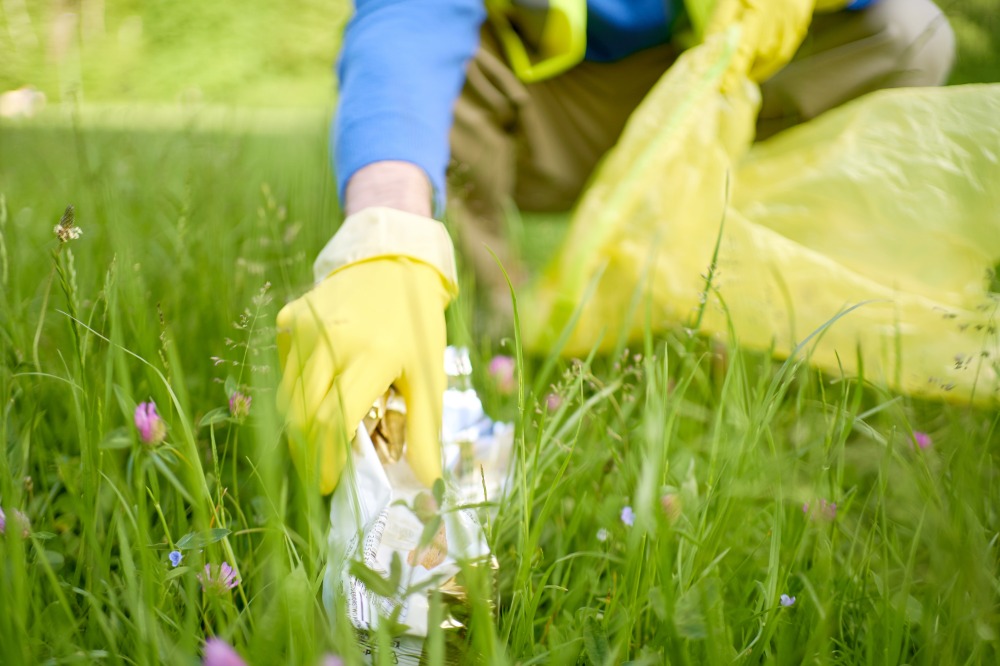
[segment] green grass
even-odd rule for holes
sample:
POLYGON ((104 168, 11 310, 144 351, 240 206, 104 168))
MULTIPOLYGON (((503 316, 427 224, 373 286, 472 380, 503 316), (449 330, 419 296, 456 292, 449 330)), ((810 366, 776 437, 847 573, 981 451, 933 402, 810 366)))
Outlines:
MULTIPOLYGON (((0 500, 9 528, 0 541, 0 664, 196 664, 207 636, 219 635, 254 664, 316 664, 326 652, 360 664, 354 638, 332 627, 320 601, 329 520, 325 500, 304 486, 291 464, 273 390, 278 378, 273 323, 280 306, 309 288, 312 258, 341 220, 328 164, 329 70, 344 15, 342 4, 297 3, 295 12, 224 3, 107 3, 105 37, 83 32, 84 48, 60 68, 47 59, 49 4, 27 2, 28 22, 11 2, 0 4, 0 89, 34 82, 51 97, 105 102, 73 112, 51 107, 37 123, 0 124, 0 500), (136 403, 154 399, 170 428, 164 445, 144 446, 131 422, 136 403), (206 594, 195 577, 205 563, 237 566, 241 584, 229 594, 206 594), (194 86, 212 107, 191 112, 132 104, 186 99, 194 86), (69 204, 84 236, 60 247, 52 231, 69 204), (228 393, 238 387, 254 397, 249 419, 225 419, 228 393), (253 112, 226 110, 236 104, 272 106, 279 102, 316 111, 253 112), (32 522, 27 538, 11 527, 17 509, 32 522), (166 554, 186 544, 182 567, 171 568, 166 554)), ((468 288, 449 313, 452 341, 472 346, 479 389, 492 416, 517 423, 517 454, 510 496, 489 515, 488 538, 500 565, 492 613, 488 580, 473 575, 467 651, 485 663, 1000 664, 1000 414, 998 410, 916 401, 855 378, 821 377, 798 359, 783 363, 678 331, 649 337, 641 348, 578 361, 526 357, 520 372, 522 395, 501 395, 484 370, 492 353, 515 354, 514 344, 479 338, 474 296, 468 288), (912 446, 918 430, 933 439, 927 449, 912 446), (551 391, 564 398, 554 412, 544 406, 551 391), (634 526, 621 522, 623 508, 634 509, 634 526)), ((999 59, 996 0, 942 1, 960 40, 954 82, 993 80, 999 59)), ((537 265, 563 232, 556 219, 525 224, 527 258, 537 265)))
MULTIPOLYGON (((273 325, 277 308, 309 287, 311 259, 340 220, 327 163, 325 115, 304 113, 256 124, 251 114, 152 131, 116 129, 95 119, 18 126, 0 125, 0 406, 0 500, 9 518, 19 508, 32 520, 27 539, 11 528, 0 542, 0 664, 196 664, 206 636, 221 635, 254 664, 315 663, 327 651, 359 664, 352 636, 331 630, 320 599, 328 521, 323 499, 303 487, 291 464, 273 397, 277 369, 273 325), (165 444, 151 448, 140 443, 131 418, 136 403, 154 399, 170 427, 165 444), (222 596, 202 593, 195 572, 224 560, 239 568, 240 586, 222 596), (254 396, 247 421, 217 420, 227 401, 226 380, 254 396), (68 204, 74 204, 82 238, 59 247, 52 229, 68 204), (188 550, 181 568, 171 569, 166 554, 188 535, 226 537, 188 550)), ((986 664, 1000 661, 998 568, 1000 413, 896 397, 860 379, 822 377, 795 361, 783 364, 680 332, 648 338, 643 348, 578 362, 527 357, 522 368, 524 399, 498 393, 484 371, 490 354, 514 351, 475 337, 468 292, 451 314, 456 340, 474 348, 478 385, 493 416, 518 423, 517 456, 511 493, 488 522, 489 541, 499 561, 497 613, 490 614, 485 592, 473 599, 467 650, 488 663, 986 664), (911 445, 913 431, 929 432, 934 444, 922 450, 911 445), (544 396, 554 390, 564 398, 556 412, 545 409, 544 396), (662 509, 665 494, 680 512, 675 519, 662 509), (631 528, 619 518, 626 505, 636 513, 631 528), (779 605, 782 593, 797 598, 790 608, 779 605), (835 517, 818 507, 836 502, 835 517)))

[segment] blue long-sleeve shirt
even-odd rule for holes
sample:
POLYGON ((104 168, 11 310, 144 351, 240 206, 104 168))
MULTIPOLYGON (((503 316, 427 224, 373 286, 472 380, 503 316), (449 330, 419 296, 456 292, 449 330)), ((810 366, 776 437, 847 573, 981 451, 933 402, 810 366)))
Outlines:
MULTIPOLYGON (((480 26, 486 18, 483 0, 356 0, 356 12, 346 28, 339 64, 339 101, 332 132, 334 165, 341 199, 348 179, 360 168, 380 160, 399 160, 416 164, 426 172, 434 189, 436 209, 443 210, 452 110, 463 84, 466 66, 478 48, 480 26)), ((680 11, 682 0, 588 0, 586 60, 612 61, 671 40, 670 29, 680 11)), ((855 0, 854 5, 867 5, 873 0, 855 0)))

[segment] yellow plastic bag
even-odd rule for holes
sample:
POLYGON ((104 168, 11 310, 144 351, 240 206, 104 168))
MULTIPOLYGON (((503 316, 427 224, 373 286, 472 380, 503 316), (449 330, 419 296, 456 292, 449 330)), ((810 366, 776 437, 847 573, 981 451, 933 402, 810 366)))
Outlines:
POLYGON ((616 148, 605 159, 574 214, 567 240, 540 280, 525 296, 526 345, 548 350, 575 321, 562 353, 582 354, 595 346, 608 350, 622 338, 639 339, 648 324, 653 330, 698 324, 701 332, 728 337, 731 325, 737 344, 787 357, 803 340, 811 363, 834 374, 857 374, 860 358, 866 378, 915 395, 993 402, 1000 400, 999 297, 987 289, 1000 254, 1000 85, 882 91, 872 94, 750 148, 760 92, 734 60, 739 27, 685 52, 636 110, 616 148), (711 266, 712 287, 705 290, 711 266))

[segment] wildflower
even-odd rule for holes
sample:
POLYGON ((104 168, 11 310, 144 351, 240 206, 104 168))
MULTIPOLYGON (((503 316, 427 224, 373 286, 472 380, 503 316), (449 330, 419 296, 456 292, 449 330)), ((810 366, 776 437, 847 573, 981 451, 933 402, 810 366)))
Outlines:
POLYGON ((920 431, 913 431, 913 443, 921 449, 926 449, 932 445, 932 439, 928 433, 920 431))
POLYGON ((780 594, 780 605, 784 607, 790 607, 796 603, 796 597, 785 594, 780 594))
POLYGON ((218 638, 213 637, 208 639, 205 644, 203 659, 203 666, 247 666, 247 662, 241 658, 234 648, 224 641, 218 638))
POLYGON ((162 442, 166 434, 166 427, 162 419, 157 412, 154 401, 140 403, 136 408, 134 415, 135 426, 139 431, 142 441, 147 444, 154 445, 162 442))
POLYGON ((622 509, 620 517, 622 522, 626 525, 630 527, 634 525, 634 514, 633 510, 631 506, 627 506, 622 509))
POLYGON ((252 401, 252 397, 236 390, 231 396, 229 400, 229 407, 231 415, 237 419, 241 420, 247 417, 249 414, 252 401))
MULTIPOLYGON (((11 513, 11 527, 20 527, 22 537, 26 538, 30 535, 31 531, 30 521, 26 514, 17 509, 13 509, 11 513)), ((0 508, 0 535, 6 534, 7 517, 1 506, 0 508)))
POLYGON ((68 228, 57 224, 54 228, 54 232, 62 243, 65 243, 80 238, 82 234, 82 228, 74 226, 68 228))
POLYGON ((169 553, 168 558, 173 568, 175 568, 180 565, 183 555, 180 551, 174 550, 169 553))
POLYGON ((604 528, 600 528, 597 532, 596 537, 600 542, 604 542, 608 539, 609 535, 608 530, 604 528))
POLYGON ((54 227, 53 231, 61 243, 66 243, 72 240, 78 239, 82 234, 82 228, 75 226, 74 211, 73 206, 67 206, 63 215, 58 224, 54 227))
POLYGON ((563 400, 561 396, 554 392, 550 392, 545 398, 546 409, 550 412, 556 411, 562 404, 563 400))
POLYGON ((822 519, 828 521, 832 521, 836 518, 837 512, 837 504, 833 502, 829 502, 825 499, 821 499, 817 506, 813 507, 813 511, 810 513, 810 506, 809 502, 805 502, 802 507, 803 514, 809 515, 811 520, 822 519))
POLYGON ((198 573, 197 578, 205 591, 215 592, 221 594, 236 587, 240 582, 231 566, 227 562, 223 562, 221 565, 217 566, 206 564, 204 568, 204 573, 198 573))
POLYGON ((504 355, 497 355, 492 358, 488 366, 488 373, 495 380, 498 392, 504 395, 512 393, 516 387, 515 374, 516 363, 512 357, 504 355))
POLYGON ((837 504, 833 502, 828 503, 825 499, 821 500, 819 509, 822 517, 830 521, 835 520, 837 513, 837 504))
POLYGON ((324 655, 320 663, 320 666, 344 666, 344 661, 338 656, 329 653, 324 655))
POLYGON ((680 498, 676 493, 668 492, 661 496, 660 501, 662 510, 670 523, 674 522, 681 516, 681 503, 680 498))

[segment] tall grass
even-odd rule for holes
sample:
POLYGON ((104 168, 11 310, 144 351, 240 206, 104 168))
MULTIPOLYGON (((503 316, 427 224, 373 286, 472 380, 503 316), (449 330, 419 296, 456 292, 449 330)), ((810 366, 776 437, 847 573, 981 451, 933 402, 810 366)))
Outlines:
MULTIPOLYGON (((325 118, 303 113, 274 133, 241 131, 241 117, 227 120, 228 129, 88 130, 69 125, 0 126, 0 438, 0 501, 8 520, 0 546, 0 664, 106 663, 111 664, 196 663, 206 637, 220 635, 254 664, 315 663, 327 652, 360 663, 351 632, 333 630, 320 602, 328 521, 324 499, 302 484, 291 465, 272 394, 277 380, 273 324, 277 308, 309 287, 311 256, 335 228, 338 214, 327 163, 325 118), (169 427, 163 444, 144 445, 131 421, 136 404, 154 400, 169 427), (232 592, 203 591, 197 575, 224 560, 235 567, 240 583, 232 592), (70 203, 83 236, 61 245, 52 229, 70 203), (238 388, 253 397, 249 418, 229 417, 227 395, 238 388), (14 511, 31 520, 23 538, 14 511), (184 553, 177 569, 167 559, 174 548, 184 553)), ((517 452, 509 494, 488 517, 488 537, 500 564, 495 613, 488 606, 492 581, 475 579, 466 657, 489 663, 825 663, 998 663, 999 413, 891 395, 861 378, 819 376, 799 357, 783 363, 679 331, 648 338, 643 348, 577 361, 526 357, 520 367, 521 395, 502 395, 485 372, 489 354, 513 351, 476 337, 469 292, 451 311, 457 339, 475 349, 476 381, 493 416, 517 423, 517 452), (917 432, 929 435, 930 446, 916 446, 917 432)), ((440 656, 445 637, 434 633, 429 642, 440 656)))

